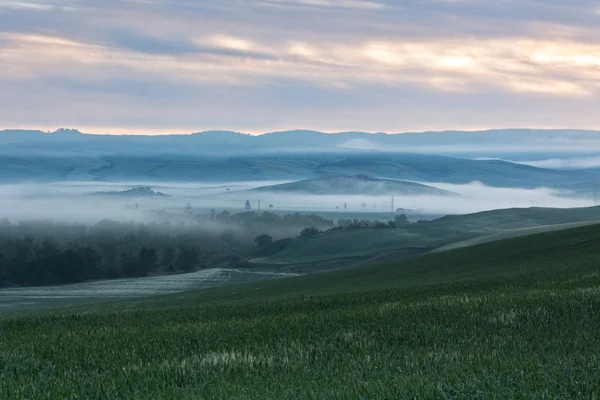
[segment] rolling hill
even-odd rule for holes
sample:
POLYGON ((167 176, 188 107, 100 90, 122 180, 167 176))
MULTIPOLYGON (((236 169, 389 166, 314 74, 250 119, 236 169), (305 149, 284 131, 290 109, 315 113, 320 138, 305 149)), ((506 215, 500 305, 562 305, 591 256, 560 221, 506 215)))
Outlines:
POLYGON ((600 390, 597 367, 600 363, 600 344, 597 328, 600 324, 599 255, 600 226, 592 226, 492 243, 375 266, 128 301, 0 320, 3 345, 0 349, 0 395, 4 398, 89 397, 160 398, 535 398, 593 398, 600 390))
POLYGON ((138 197, 171 197, 171 195, 156 191, 149 187, 138 187, 120 191, 99 191, 88 195, 95 196, 102 196, 125 197, 133 198, 138 197))
POLYGON ((456 194, 430 186, 411 182, 386 179, 382 179, 359 175, 355 176, 333 175, 306 180, 283 184, 260 187, 251 191, 282 193, 298 193, 318 195, 335 195, 339 194, 352 195, 369 195, 373 196, 388 195, 430 195, 441 196, 456 195, 456 194))
POLYGON ((596 182, 598 177, 597 170, 569 171, 544 169, 497 160, 472 160, 438 156, 404 153, 353 153, 349 154, 315 153, 285 153, 274 155, 236 156, 164 154, 143 153, 124 155, 105 155, 80 153, 71 155, 59 154, 48 151, 44 154, 18 153, 0 156, 0 182, 94 181, 135 182, 202 182, 213 183, 249 181, 276 181, 313 179, 325 175, 365 175, 397 180, 424 182, 443 182, 457 184, 465 184, 478 181, 490 186, 531 188, 540 187, 556 187, 596 182))
POLYGON ((297 130, 268 133, 256 136, 228 131, 211 131, 182 135, 155 136, 87 135, 73 129, 60 129, 54 132, 15 130, 0 131, 0 143, 7 154, 29 153, 44 154, 50 152, 71 152, 75 154, 158 154, 200 154, 211 155, 217 153, 229 155, 252 154, 263 154, 271 152, 335 152, 340 153, 368 151, 389 152, 411 152, 416 153, 479 156, 500 156, 506 154, 530 154, 593 153, 598 144, 600 132, 568 129, 543 130, 535 129, 504 129, 481 131, 450 131, 392 134, 380 133, 352 132, 326 133, 308 130, 297 130))
POLYGON ((189 135, 135 136, 87 135, 75 130, 60 130, 50 133, 38 131, 0 130, 0 182, 79 180, 220 182, 312 179, 324 175, 367 175, 399 180, 426 182, 468 183, 476 180, 491 186, 516 187, 576 187, 598 181, 598 170, 573 171, 544 169, 498 160, 475 160, 455 157, 499 156, 511 151, 525 158, 541 157, 540 149, 550 146, 543 152, 555 154, 569 151, 570 146, 576 148, 578 156, 593 148, 599 132, 564 130, 505 130, 470 132, 432 132, 391 135, 382 133, 346 132, 333 134, 311 131, 295 131, 277 132, 256 136, 224 131, 203 132, 189 135), (478 146, 489 150, 482 153, 477 150, 478 146))
POLYGON ((284 270, 286 266, 293 266, 295 271, 300 269, 304 272, 313 272, 323 269, 354 265, 370 264, 387 260, 401 259, 433 251, 441 248, 446 249, 514 237, 558 229, 600 222, 600 207, 568 209, 536 208, 497 210, 465 215, 448 216, 426 223, 408 224, 395 229, 362 229, 327 232, 316 237, 296 239, 274 253, 251 260, 260 265, 277 265, 284 270))

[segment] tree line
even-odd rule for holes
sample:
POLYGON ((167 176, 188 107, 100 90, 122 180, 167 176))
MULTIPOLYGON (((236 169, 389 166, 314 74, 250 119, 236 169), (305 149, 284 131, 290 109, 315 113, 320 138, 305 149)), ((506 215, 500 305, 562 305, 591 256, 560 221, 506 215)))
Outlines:
POLYGON ((6 219, 0 219, 0 287, 23 286, 35 286, 72 283, 98 279, 109 279, 189 272, 249 255, 257 248, 263 247, 273 242, 274 237, 283 238, 277 228, 282 226, 295 229, 292 234, 283 237, 295 236, 308 237, 328 230, 374 228, 393 228, 409 222, 404 215, 397 216, 395 220, 387 223, 376 221, 341 219, 336 224, 332 221, 313 214, 293 214, 279 215, 269 212, 260 213, 250 212, 235 214, 214 212, 209 215, 209 223, 196 221, 190 224, 165 222, 139 223, 104 220, 92 225, 43 221, 25 221, 14 224, 6 219))
POLYGON ((80 282, 88 280, 146 276, 154 274, 189 272, 215 262, 231 254, 247 254, 256 246, 253 242, 254 237, 232 229, 215 229, 194 225, 164 223, 158 224, 127 223, 105 220, 91 226, 43 221, 31 221, 14 224, 2 219, 0 223, 0 287, 60 284, 80 282))

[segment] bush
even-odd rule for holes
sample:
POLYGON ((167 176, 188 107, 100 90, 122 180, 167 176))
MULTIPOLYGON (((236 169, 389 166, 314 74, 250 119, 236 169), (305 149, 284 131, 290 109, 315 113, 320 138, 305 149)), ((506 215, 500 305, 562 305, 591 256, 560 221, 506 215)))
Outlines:
POLYGON ((404 214, 400 214, 402 215, 397 215, 394 220, 395 225, 398 226, 405 225, 409 223, 409 221, 406 215, 404 214))
POLYGON ((300 236, 303 237, 310 237, 315 236, 321 233, 321 232, 318 228, 314 227, 306 227, 308 228, 304 228, 300 233, 300 236))
POLYGON ((273 239, 270 235, 264 234, 257 236, 254 241, 256 244, 258 248, 260 248, 272 243, 273 239))

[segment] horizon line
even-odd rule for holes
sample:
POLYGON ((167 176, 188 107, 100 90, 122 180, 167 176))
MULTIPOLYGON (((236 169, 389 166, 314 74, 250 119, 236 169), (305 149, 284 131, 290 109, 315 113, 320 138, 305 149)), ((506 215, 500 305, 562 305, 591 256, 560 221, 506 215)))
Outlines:
POLYGON ((600 131, 600 127, 582 128, 556 127, 523 127, 485 128, 481 127, 475 128, 456 128, 436 130, 414 130, 397 132, 349 130, 322 130, 297 128, 293 129, 286 129, 267 131, 242 131, 222 129, 194 130, 181 130, 173 131, 153 129, 138 129, 130 130, 118 128, 72 128, 58 127, 50 129, 38 127, 18 128, 1 128, 0 132, 13 131, 39 131, 45 133, 54 133, 62 131, 75 131, 84 135, 105 136, 186 136, 211 132, 223 132, 254 136, 261 136, 269 134, 289 132, 313 132, 331 135, 349 133, 362 133, 372 135, 382 134, 389 135, 417 134, 430 133, 457 132, 472 132, 507 131, 521 130, 536 131, 559 131, 563 130, 574 131, 600 131))

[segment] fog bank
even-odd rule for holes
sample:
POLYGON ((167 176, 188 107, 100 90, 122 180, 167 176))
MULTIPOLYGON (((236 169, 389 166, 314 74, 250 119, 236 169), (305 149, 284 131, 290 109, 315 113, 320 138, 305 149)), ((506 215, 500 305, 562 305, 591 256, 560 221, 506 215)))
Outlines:
POLYGON ((232 182, 216 185, 148 183, 137 184, 123 183, 68 182, 43 185, 24 184, 18 185, 0 185, 0 218, 8 218, 12 221, 47 219, 69 222, 95 223, 103 219, 123 221, 150 222, 154 217, 150 210, 166 210, 172 215, 183 215, 188 204, 192 207, 192 212, 207 212, 212 209, 219 211, 226 210, 233 213, 245 211, 246 200, 250 203, 252 211, 258 211, 260 201, 261 211, 285 212, 339 212, 342 218, 344 212, 387 213, 399 208, 433 214, 463 214, 495 209, 519 207, 547 207, 564 208, 593 206, 593 199, 573 197, 572 193, 547 188, 525 189, 489 187, 478 182, 462 185, 433 182, 419 182, 430 186, 459 194, 456 196, 440 196, 436 195, 404 196, 391 193, 383 195, 317 195, 281 192, 271 193, 267 191, 245 191, 252 188, 281 182, 232 182), (150 186, 153 190, 167 194, 172 197, 151 197, 133 198, 117 196, 95 196, 90 194, 98 192, 127 190, 139 186, 150 186))

